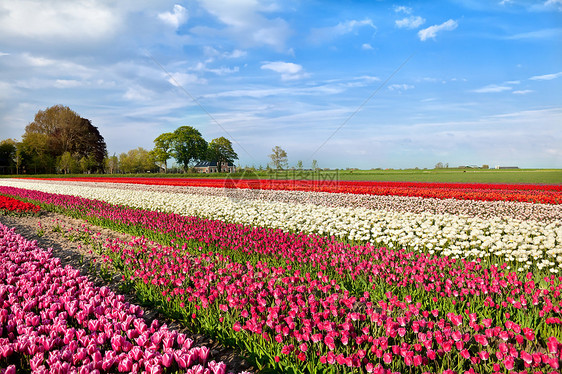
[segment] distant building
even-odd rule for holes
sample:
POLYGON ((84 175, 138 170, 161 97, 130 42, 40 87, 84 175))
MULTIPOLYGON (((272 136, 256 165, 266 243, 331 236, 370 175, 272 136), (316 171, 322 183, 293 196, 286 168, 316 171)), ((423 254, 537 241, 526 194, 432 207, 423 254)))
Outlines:
MULTIPOLYGON (((202 161, 194 166, 195 170, 199 173, 215 173, 219 172, 218 165, 217 161, 202 161)), ((230 163, 221 163, 221 172, 226 173, 232 173, 236 172, 236 168, 234 164, 229 162, 230 163)))
POLYGON ((519 167, 515 166, 495 166, 495 169, 519 169, 519 167))

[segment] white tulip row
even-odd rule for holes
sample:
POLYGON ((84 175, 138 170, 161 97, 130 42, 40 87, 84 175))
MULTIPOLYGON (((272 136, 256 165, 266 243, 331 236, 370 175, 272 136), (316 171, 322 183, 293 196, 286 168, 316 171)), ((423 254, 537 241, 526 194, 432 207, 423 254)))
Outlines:
POLYGON ((65 183, 0 179, 0 185, 78 196, 144 209, 178 213, 187 216, 196 216, 236 223, 278 228, 282 230, 330 235, 351 241, 365 242, 392 247, 408 247, 416 250, 459 258, 475 259, 480 258, 496 263, 505 261, 513 263, 521 271, 535 266, 556 273, 562 268, 562 221, 556 220, 549 222, 530 220, 519 220, 507 217, 486 219, 446 214, 400 212, 360 208, 334 207, 273 201, 236 199, 225 197, 173 193, 143 190, 141 185, 137 191, 106 187, 95 187, 65 183))
MULTIPOLYGON (((197 195, 218 196, 228 197, 234 199, 273 201, 291 203, 295 202, 333 207, 364 208, 369 209, 402 212, 420 213, 427 212, 438 214, 450 213, 456 215, 479 217, 485 219, 497 217, 508 217, 523 220, 551 221, 562 220, 562 205, 530 203, 510 201, 486 201, 426 198, 405 196, 335 193, 307 191, 271 190, 184 186, 144 185, 125 183, 64 181, 65 184, 133 190, 139 190, 197 195)), ((61 183, 56 180, 43 180, 42 183, 61 183)))

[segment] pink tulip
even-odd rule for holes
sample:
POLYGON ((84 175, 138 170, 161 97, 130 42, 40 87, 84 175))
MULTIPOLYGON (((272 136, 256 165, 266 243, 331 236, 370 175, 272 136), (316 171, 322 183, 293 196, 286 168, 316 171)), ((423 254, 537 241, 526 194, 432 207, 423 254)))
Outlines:
POLYGON ((208 366, 212 374, 226 374, 226 364, 225 364, 222 362, 209 361, 208 366))
POLYGON ((133 363, 132 359, 128 356, 124 356, 123 358, 119 360, 118 369, 119 372, 130 372, 132 368, 133 364, 133 363))
POLYGON ((383 354, 383 360, 386 364, 390 364, 392 361, 392 354, 389 352, 387 352, 383 354))

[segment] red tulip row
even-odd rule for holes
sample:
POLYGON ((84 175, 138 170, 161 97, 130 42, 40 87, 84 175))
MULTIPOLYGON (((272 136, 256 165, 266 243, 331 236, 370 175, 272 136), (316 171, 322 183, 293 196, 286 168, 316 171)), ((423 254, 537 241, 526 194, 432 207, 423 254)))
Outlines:
POLYGON ((76 270, 68 266, 62 267, 59 259, 52 257, 50 252, 43 250, 0 223, 0 339, 0 366, 5 373, 16 373, 16 366, 24 372, 29 371, 36 373, 107 373, 111 372, 150 373, 177 372, 215 374, 226 373, 226 364, 209 360, 209 349, 205 347, 193 347, 193 341, 185 336, 158 324, 155 319, 149 327, 142 318, 143 311, 138 306, 127 303, 122 295, 116 295, 105 287, 95 287, 76 270))
POLYGON ((128 244, 112 243, 108 260, 116 264, 141 293, 167 308, 199 322, 193 322, 228 341, 234 339, 254 354, 263 356, 272 367, 292 366, 323 371, 340 371, 347 367, 361 367, 367 371, 393 370, 416 366, 419 371, 442 371, 448 367, 463 371, 474 365, 482 372, 530 368, 547 371, 560 365, 559 346, 562 279, 544 278, 539 286, 540 274, 507 273, 497 268, 484 268, 478 264, 365 246, 353 247, 313 235, 299 235, 162 213, 142 211, 69 196, 55 195, 17 189, 4 189, 5 192, 54 204, 119 228, 127 228, 141 234, 178 239, 189 244, 172 248, 152 247, 141 241, 128 244), (186 256, 186 250, 197 253, 213 250, 223 253, 202 255, 195 259, 186 256), (387 339, 387 347, 381 350, 381 339, 387 339))
POLYGON ((29 213, 34 214, 40 212, 40 207, 36 205, 18 200, 13 198, 4 196, 0 196, 0 213, 11 214, 25 214, 29 213))
POLYGON ((255 179, 167 178, 113 178, 85 177, 83 178, 57 178, 56 180, 127 183, 153 185, 184 186, 212 187, 217 188, 234 188, 274 190, 315 191, 322 192, 381 195, 390 195, 445 199, 496 201, 513 201, 550 204, 562 204, 562 185, 502 184, 434 183, 412 182, 341 181, 337 180, 273 180, 255 179))

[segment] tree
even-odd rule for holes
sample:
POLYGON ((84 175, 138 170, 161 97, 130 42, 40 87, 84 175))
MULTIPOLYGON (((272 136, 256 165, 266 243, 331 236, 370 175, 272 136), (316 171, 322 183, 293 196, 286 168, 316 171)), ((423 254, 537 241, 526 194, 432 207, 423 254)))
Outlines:
POLYGON ((89 157, 84 156, 80 159, 79 163, 81 171, 84 173, 88 173, 88 174, 92 171, 96 164, 96 162, 93 156, 92 155, 88 156, 89 157))
POLYGON ((297 163, 296 167, 298 170, 302 170, 303 168, 303 164, 302 160, 298 160, 297 163))
POLYGON ((173 134, 173 155, 177 162, 183 166, 184 172, 188 170, 189 165, 191 161, 199 161, 205 159, 208 145, 206 141, 203 138, 200 132, 191 126, 182 126, 175 130, 173 134))
POLYGON ((287 152, 278 146, 275 146, 272 150, 273 153, 268 156, 271 158, 274 169, 283 169, 283 168, 288 166, 287 152))
POLYGON ((438 162, 435 166, 434 168, 436 169, 440 169, 444 168, 444 166, 442 162, 438 162))
POLYGON ((125 173, 141 173, 155 170, 156 166, 154 160, 148 151, 141 147, 136 149, 130 150, 126 153, 120 154, 119 159, 120 169, 125 173))
POLYGON ((317 160, 312 160, 312 167, 311 165, 312 170, 316 170, 318 167, 318 165, 317 160))
POLYGON ((209 143, 208 150, 208 157, 210 161, 216 161, 219 172, 221 172, 223 163, 224 164, 232 163, 239 158, 234 150, 233 150, 231 141, 223 137, 218 138, 214 139, 209 143))
POLYGON ((13 173, 16 166, 17 142, 13 139, 5 139, 0 142, 0 173, 6 174, 9 173, 13 173))
POLYGON ((175 136, 174 133, 163 133, 157 137, 154 141, 155 146, 151 153, 156 162, 161 163, 164 167, 166 174, 168 170, 167 165, 167 160, 171 158, 172 156, 174 141, 175 136))
POLYGON ((76 165, 76 162, 70 153, 70 152, 66 151, 62 156, 60 156, 58 163, 58 169, 64 171, 64 174, 67 174, 74 170, 76 165))
POLYGON ((89 158, 93 163, 90 169, 99 171, 103 170, 103 162, 107 153, 105 141, 96 127, 91 124, 90 120, 83 118, 66 106, 56 105, 40 111, 35 115, 34 121, 27 125, 22 140, 22 150, 29 155, 32 165, 28 165, 37 172, 54 171, 57 161, 67 151, 76 159, 89 158))
POLYGON ((105 159, 105 169, 111 174, 113 174, 117 172, 119 168, 119 161, 118 157, 114 154, 114 155, 105 159))

